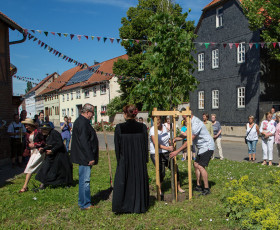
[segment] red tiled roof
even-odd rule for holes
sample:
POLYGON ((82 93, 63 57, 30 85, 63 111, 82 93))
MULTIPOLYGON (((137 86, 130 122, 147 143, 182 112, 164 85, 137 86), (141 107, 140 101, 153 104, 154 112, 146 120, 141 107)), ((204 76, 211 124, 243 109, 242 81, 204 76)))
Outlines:
MULTIPOLYGON (((112 76, 107 76, 103 74, 97 73, 93 73, 90 78, 86 81, 67 86, 64 86, 61 90, 66 91, 64 90, 68 90, 79 87, 87 87, 94 84, 103 81, 111 80, 112 76)), ((89 67, 93 67, 99 65, 100 65, 98 71, 103 71, 104 73, 108 73, 112 74, 113 72, 113 68, 114 62, 115 62, 119 59, 128 59, 128 55, 124 54, 126 55, 119 56, 112 59, 108 60, 105 61, 89 67)))
POLYGON ((57 74, 55 71, 54 73, 46 77, 41 81, 27 93, 25 94, 28 94, 38 89, 39 88, 46 82, 56 74, 57 74))
POLYGON ((22 33, 24 33, 24 29, 15 22, 12 20, 10 18, 0 11, 0 21, 2 21, 6 23, 11 29, 15 30, 15 29, 22 33))
POLYGON ((70 69, 64 72, 53 82, 48 85, 48 88, 47 88, 40 93, 39 95, 41 95, 55 91, 61 89, 77 72, 81 70, 81 68, 80 66, 76 66, 76 67, 70 69))
MULTIPOLYGON (((203 10, 204 10, 210 7, 211 6, 212 6, 222 1, 223 0, 214 0, 212 1, 203 8, 203 10)), ((242 2, 242 0, 240 0, 238 1, 242 2)))

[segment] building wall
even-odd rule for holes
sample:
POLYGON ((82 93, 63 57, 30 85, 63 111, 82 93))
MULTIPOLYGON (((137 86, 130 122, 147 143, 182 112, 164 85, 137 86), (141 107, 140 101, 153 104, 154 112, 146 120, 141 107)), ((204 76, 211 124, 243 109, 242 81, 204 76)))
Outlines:
POLYGON ((42 111, 44 111, 44 97, 38 96, 39 97, 35 97, 35 102, 36 114, 38 114, 42 111))
POLYGON ((28 118, 32 118, 33 119, 36 113, 35 102, 35 92, 33 92, 25 96, 25 100, 26 106, 27 116, 28 118))
POLYGON ((49 117, 50 121, 54 123, 55 126, 59 126, 59 97, 57 94, 52 94, 54 95, 49 94, 46 98, 45 96, 44 105, 44 116, 49 115, 49 117), (57 110, 58 112, 56 112, 57 110))
MULTIPOLYGON (((234 44, 231 50, 229 47, 224 48, 223 45, 217 45, 214 47, 210 44, 207 50, 204 45, 201 46, 196 44, 197 51, 195 57, 197 61, 198 53, 204 53, 204 71, 195 70, 194 75, 200 83, 195 91, 190 94, 190 106, 195 115, 201 118, 203 113, 215 113, 219 121, 224 125, 244 125, 247 121, 249 114, 258 117, 258 108, 260 89, 259 85, 260 77, 260 51, 255 48, 250 49, 246 45, 245 63, 237 64, 237 49, 234 44), (237 87, 245 87, 245 108, 241 109, 237 108, 237 87), (212 70, 212 50, 219 49, 219 68, 212 70), (219 109, 212 109, 212 90, 219 90, 219 109), (204 109, 198 109, 198 91, 204 91, 204 109)), ((235 0, 225 1, 223 8, 223 26, 220 28, 216 28, 216 8, 210 10, 206 12, 197 33, 198 37, 195 42, 209 42, 226 43, 256 42, 260 41, 259 32, 251 32, 248 27, 248 22, 244 15, 240 6, 235 0)))

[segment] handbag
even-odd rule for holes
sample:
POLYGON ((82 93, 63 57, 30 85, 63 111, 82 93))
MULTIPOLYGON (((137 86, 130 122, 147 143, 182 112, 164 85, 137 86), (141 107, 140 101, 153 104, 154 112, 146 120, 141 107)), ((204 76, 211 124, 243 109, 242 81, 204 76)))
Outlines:
POLYGON ((254 126, 256 125, 254 124, 248 133, 245 137, 245 144, 247 144, 247 139, 246 139, 254 126))
POLYGON ((25 157, 31 156, 30 155, 30 150, 26 148, 24 151, 22 156, 25 157))

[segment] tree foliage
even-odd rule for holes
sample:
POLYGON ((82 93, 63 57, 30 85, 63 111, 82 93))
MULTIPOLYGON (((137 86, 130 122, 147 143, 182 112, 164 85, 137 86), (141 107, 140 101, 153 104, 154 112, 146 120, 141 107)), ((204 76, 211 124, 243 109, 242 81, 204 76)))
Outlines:
MULTIPOLYGON (((124 39, 128 39, 147 40, 153 33, 153 22, 149 18, 154 15, 163 8, 165 3, 171 1, 159 0, 139 0, 138 6, 134 7, 130 7, 127 12, 127 16, 121 19, 122 26, 119 30, 120 34, 120 38, 124 39)), ((122 40, 122 46, 124 46, 129 57, 128 60, 119 59, 114 65, 113 69, 115 74, 130 77, 142 78, 150 72, 147 66, 142 64, 146 59, 145 52, 149 46, 140 42, 122 40)), ((129 98, 134 88, 139 82, 136 81, 124 80, 119 81, 121 93, 121 98, 126 104, 129 103, 129 98)), ((181 15, 182 9, 178 4, 170 4, 171 13, 177 15, 181 15)), ((141 100, 135 100, 134 103, 136 103, 139 109, 143 108, 141 100)))
POLYGON ((107 104, 107 107, 106 112, 108 116, 113 116, 118 112, 122 112, 122 108, 126 105, 124 101, 122 100, 120 96, 118 97, 116 97, 111 100, 109 104, 107 104))
POLYGON ((29 80, 27 83, 27 86, 25 90, 25 93, 28 93, 33 87, 31 82, 29 80))
MULTIPOLYGON (((280 0, 268 0, 270 1, 264 0, 243 0, 242 2, 243 10, 249 21, 250 25, 250 29, 253 30, 261 29, 261 36, 263 41, 268 42, 280 42, 280 0)), ((273 46, 270 46, 270 50, 271 56, 279 60, 280 60, 280 53, 279 49, 274 49, 273 46)))
POLYGON ((180 14, 172 14, 172 8, 167 8, 156 14, 150 18, 152 32, 149 39, 152 45, 147 50, 145 54, 145 60, 142 65, 149 70, 150 75, 147 77, 135 87, 130 95, 130 101, 133 102, 135 101, 139 103, 139 100, 143 102, 143 110, 151 111, 155 107, 162 110, 170 110, 187 99, 189 91, 195 89, 197 83, 196 79, 192 76, 194 69, 193 64, 196 62, 192 55, 194 48, 193 40, 195 38, 193 22, 186 21, 188 13, 180 14))

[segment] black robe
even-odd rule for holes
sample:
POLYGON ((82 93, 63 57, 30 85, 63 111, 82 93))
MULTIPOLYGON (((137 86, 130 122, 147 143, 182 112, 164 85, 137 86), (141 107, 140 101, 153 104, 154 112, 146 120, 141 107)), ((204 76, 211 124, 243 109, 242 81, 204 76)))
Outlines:
POLYGON ((61 135, 58 131, 52 129, 49 134, 46 138, 46 146, 43 150, 52 150, 52 154, 46 155, 41 167, 36 176, 35 179, 39 181, 45 185, 69 185, 73 183, 73 169, 71 161, 69 156, 63 143, 61 135))
POLYGON ((147 211, 149 204, 149 183, 147 170, 148 156, 148 140, 147 127, 143 124, 131 119, 123 123, 116 126, 114 139, 115 143, 115 149, 117 161, 117 166, 114 183, 112 207, 112 211, 116 213, 143 213, 147 211))

